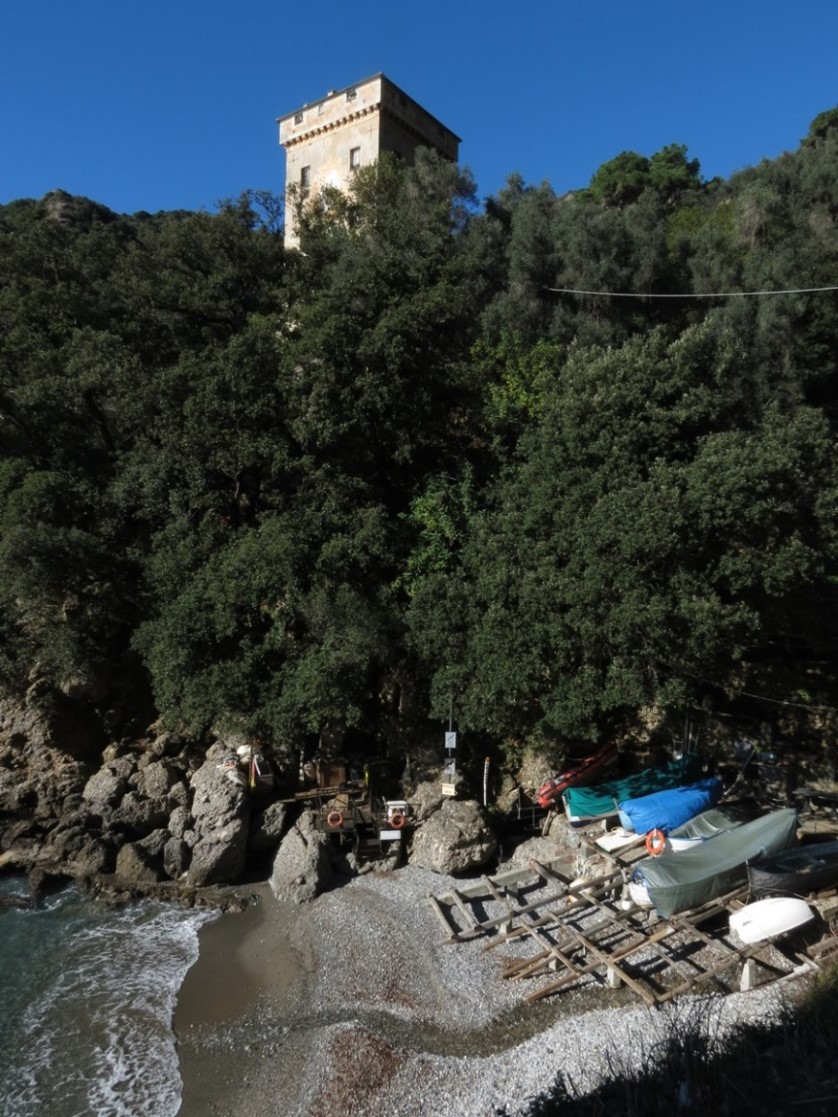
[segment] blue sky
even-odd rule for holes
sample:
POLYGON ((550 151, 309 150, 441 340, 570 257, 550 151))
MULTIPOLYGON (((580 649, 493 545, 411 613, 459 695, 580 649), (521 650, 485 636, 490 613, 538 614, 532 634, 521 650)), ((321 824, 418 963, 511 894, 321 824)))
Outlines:
POLYGON ((277 0, 150 0, 129 5, 118 0, 43 0, 29 5, 6 0, 0 19, 0 204, 59 188, 94 199, 119 212, 209 208, 249 187, 281 192, 285 167, 274 120, 311 101, 381 70, 463 138, 460 161, 472 169, 481 198, 497 191, 512 171, 534 185, 547 179, 558 192, 585 186, 599 165, 626 149, 649 155, 671 141, 686 144, 705 176, 723 175, 796 147, 815 115, 838 104, 838 4, 833 0, 710 0, 687 4, 680 0, 483 2, 427 0, 411 5, 392 0, 289 2, 277 0))

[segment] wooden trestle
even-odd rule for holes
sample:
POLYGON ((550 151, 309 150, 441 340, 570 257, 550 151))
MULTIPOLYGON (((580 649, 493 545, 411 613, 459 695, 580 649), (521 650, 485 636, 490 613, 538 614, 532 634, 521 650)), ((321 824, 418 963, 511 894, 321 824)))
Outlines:
POLYGON ((637 844, 607 855, 583 838, 583 845, 605 863, 592 879, 573 880, 568 861, 535 861, 428 898, 449 944, 482 937, 488 940, 482 949, 489 951, 505 945, 514 948, 514 955, 504 959, 501 977, 508 980, 540 979, 540 984, 524 996, 530 1002, 567 990, 582 981, 594 979, 614 987, 624 984, 649 1006, 660 1005, 681 994, 712 987, 728 993, 740 986, 734 969, 753 958, 760 964, 761 984, 819 969, 838 947, 834 935, 793 953, 784 942, 744 946, 731 938, 727 917, 748 899, 748 886, 737 888, 703 906, 664 921, 632 902, 625 887, 633 864, 645 851, 637 844))

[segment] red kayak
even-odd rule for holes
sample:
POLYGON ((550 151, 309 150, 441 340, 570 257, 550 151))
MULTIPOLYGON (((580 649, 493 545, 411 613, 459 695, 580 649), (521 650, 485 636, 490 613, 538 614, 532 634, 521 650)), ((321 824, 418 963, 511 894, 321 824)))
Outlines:
POLYGON ((573 767, 557 775, 542 785, 537 794, 538 805, 543 808, 548 808, 557 800, 563 791, 572 786, 584 786, 596 782, 599 776, 616 761, 618 754, 616 742, 607 742, 590 756, 580 761, 573 767))

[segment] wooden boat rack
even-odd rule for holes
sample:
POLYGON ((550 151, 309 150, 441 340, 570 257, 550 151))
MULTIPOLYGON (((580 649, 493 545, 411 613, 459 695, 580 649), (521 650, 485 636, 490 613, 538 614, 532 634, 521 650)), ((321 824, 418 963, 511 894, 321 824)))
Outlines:
MULTIPOLYGON (((731 937, 727 917, 749 899, 747 885, 736 889, 701 907, 665 920, 632 902, 625 887, 634 861, 644 854, 641 840, 610 855, 596 849, 598 865, 586 880, 571 876, 572 863, 559 859, 544 864, 533 858, 526 864, 428 898, 449 944, 485 937, 484 951, 507 948, 500 976, 511 981, 535 980, 539 983, 523 997, 529 1003, 592 981, 615 988, 624 985, 651 1008, 680 995, 712 988, 726 993, 752 987, 757 973, 761 985, 819 970, 838 950, 838 942, 832 934, 800 950, 800 939, 746 946, 731 937), (793 940, 799 949, 788 947, 793 940)), ((592 839, 582 843, 592 852, 592 839)))

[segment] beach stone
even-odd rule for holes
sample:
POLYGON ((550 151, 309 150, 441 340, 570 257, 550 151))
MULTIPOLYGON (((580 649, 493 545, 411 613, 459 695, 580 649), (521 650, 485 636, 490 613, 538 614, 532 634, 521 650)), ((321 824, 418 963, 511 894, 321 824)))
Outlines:
POLYGON ((318 830, 311 812, 306 812, 287 834, 280 845, 275 858, 269 884, 276 899, 302 903, 311 900, 328 886, 331 881, 333 872, 330 855, 330 840, 328 835, 318 830))
POLYGON ((415 832, 409 854, 410 863, 443 874, 462 872, 478 868, 491 859, 498 847, 497 837, 489 826, 484 810, 476 801, 445 799, 438 811, 431 815, 415 832))
POLYGON ((188 882, 196 888, 212 884, 236 883, 241 877, 245 868, 249 827, 249 809, 246 789, 230 781, 214 760, 208 760, 191 776, 192 799, 191 810, 194 839, 192 846, 192 857, 188 872, 188 882))
POLYGON ((284 803, 277 802, 269 805, 261 812, 252 817, 249 840, 249 848, 254 854, 266 853, 277 848, 279 844, 287 821, 287 809, 284 803))

